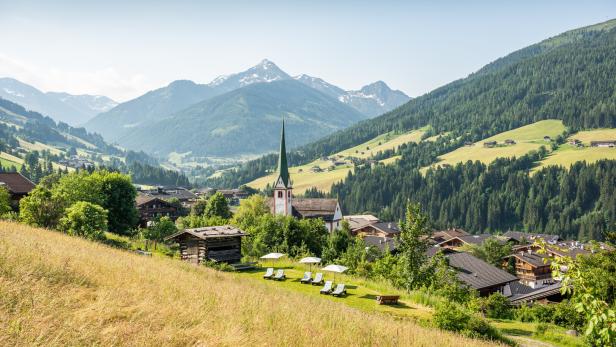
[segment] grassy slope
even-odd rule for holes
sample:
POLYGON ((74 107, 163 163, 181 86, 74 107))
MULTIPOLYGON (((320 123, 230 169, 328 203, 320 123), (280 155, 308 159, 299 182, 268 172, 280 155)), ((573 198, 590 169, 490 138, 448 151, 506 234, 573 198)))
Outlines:
MULTIPOLYGON (((289 168, 290 173, 292 177, 295 193, 300 194, 313 187, 326 192, 330 190, 332 184, 344 179, 353 168, 351 164, 340 166, 334 170, 314 173, 309 170, 314 166, 318 166, 325 170, 331 165, 331 162, 318 159, 308 164, 289 168)), ((344 150, 331 156, 348 157, 353 157, 365 159, 377 154, 378 152, 396 148, 405 143, 420 141, 425 129, 420 129, 401 134, 394 134, 390 133, 381 135, 360 145, 344 150)), ((266 176, 259 178, 247 184, 253 188, 262 189, 269 183, 271 185, 276 178, 274 173, 266 176)), ((397 157, 384 159, 382 162, 386 164, 392 163, 397 157)))
POLYGON ((467 339, 456 335, 421 327, 408 320, 396 319, 387 315, 371 314, 320 297, 303 295, 261 280, 194 267, 175 260, 156 257, 143 257, 58 233, 0 221, 0 322, 0 345, 290 345, 409 345, 432 345, 437 341, 440 346, 490 345, 486 342, 467 339))
POLYGON ((586 146, 581 148, 572 146, 567 143, 560 146, 557 150, 553 152, 545 159, 541 163, 535 170, 545 166, 556 165, 567 167, 578 161, 585 161, 589 163, 604 159, 612 159, 616 160, 616 148, 610 148, 588 147, 592 140, 616 140, 616 129, 598 129, 596 130, 582 131, 570 136, 570 139, 578 139, 586 146))
POLYGON ((499 157, 518 157, 523 155, 542 146, 542 145, 549 149, 549 144, 542 139, 545 135, 555 137, 559 135, 566 129, 560 120, 544 120, 525 126, 501 133, 487 139, 476 142, 473 146, 467 147, 462 147, 439 157, 440 161, 433 166, 439 166, 445 164, 453 165, 459 162, 472 161, 478 160, 484 163, 489 163, 499 157), (491 148, 484 148, 482 143, 490 141, 496 141, 500 143, 507 139, 511 139, 517 142, 515 145, 491 148))

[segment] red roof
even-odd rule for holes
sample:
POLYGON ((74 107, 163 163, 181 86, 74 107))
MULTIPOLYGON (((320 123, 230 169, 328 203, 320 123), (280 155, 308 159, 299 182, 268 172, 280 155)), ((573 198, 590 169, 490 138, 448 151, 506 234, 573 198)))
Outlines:
POLYGON ((12 172, 10 173, 0 173, 0 183, 7 187, 10 192, 14 194, 26 194, 30 192, 36 185, 18 172, 12 172))

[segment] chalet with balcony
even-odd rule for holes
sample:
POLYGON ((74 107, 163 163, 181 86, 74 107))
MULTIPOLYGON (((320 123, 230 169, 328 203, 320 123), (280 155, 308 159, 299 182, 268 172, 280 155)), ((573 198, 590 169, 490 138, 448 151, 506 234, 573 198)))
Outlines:
POLYGON ((532 288, 539 288, 556 283, 552 276, 552 271, 550 267, 551 263, 548 256, 528 250, 514 253, 503 260, 503 268, 507 267, 509 263, 513 259, 515 266, 516 277, 518 277, 521 283, 532 288))

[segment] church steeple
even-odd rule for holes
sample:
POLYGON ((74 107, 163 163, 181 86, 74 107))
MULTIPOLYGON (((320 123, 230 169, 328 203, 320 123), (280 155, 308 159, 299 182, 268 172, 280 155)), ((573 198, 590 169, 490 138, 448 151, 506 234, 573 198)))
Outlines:
POLYGON ((292 215, 293 208, 292 207, 292 184, 290 178, 288 167, 286 152, 284 119, 283 118, 280 145, 280 150, 278 162, 278 176, 274 184, 273 191, 274 195, 275 213, 281 215, 285 215, 287 216, 292 215))
POLYGON ((281 180, 285 188, 290 188, 291 186, 289 173, 286 153, 285 134, 285 129, 284 118, 282 122, 282 127, 280 145, 280 149, 278 163, 278 178, 276 182, 277 186, 281 180))

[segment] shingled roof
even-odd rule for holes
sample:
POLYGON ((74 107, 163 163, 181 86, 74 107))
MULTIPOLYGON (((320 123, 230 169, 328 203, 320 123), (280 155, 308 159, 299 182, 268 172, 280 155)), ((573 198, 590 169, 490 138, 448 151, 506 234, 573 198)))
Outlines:
POLYGON ((523 251, 521 252, 517 252, 510 255, 507 257, 514 257, 535 267, 549 266, 550 264, 549 256, 541 254, 534 252, 523 251))
POLYGON ((197 228, 187 229, 182 230, 166 238, 165 240, 170 240, 175 238, 184 234, 190 234, 198 238, 202 239, 222 237, 243 236, 247 235, 245 232, 238 228, 234 227, 230 225, 225 225, 221 226, 214 226, 197 228))
POLYGON ((562 282, 557 282, 557 283, 544 287, 537 289, 525 294, 517 295, 510 297, 510 303, 514 305, 519 305, 530 301, 534 301, 544 299, 552 296, 561 294, 562 282))
MULTIPOLYGON (((325 221, 332 221, 334 217, 338 203, 338 199, 318 198, 293 198, 292 201, 293 216, 300 218, 321 218, 325 221)), ((270 197, 266 201, 272 213, 275 213, 274 203, 274 199, 270 197)))
POLYGON ((4 185, 11 193, 16 194, 28 194, 35 186, 35 184, 21 174, 17 172, 11 172, 9 173, 0 173, 0 184, 4 185))
POLYGON ((456 252, 445 255, 449 261, 449 265, 457 270, 458 270, 458 278, 471 287, 478 290, 482 289, 506 284, 511 282, 518 281, 518 278, 505 271, 487 263, 486 262, 467 253, 462 253, 456 252))

